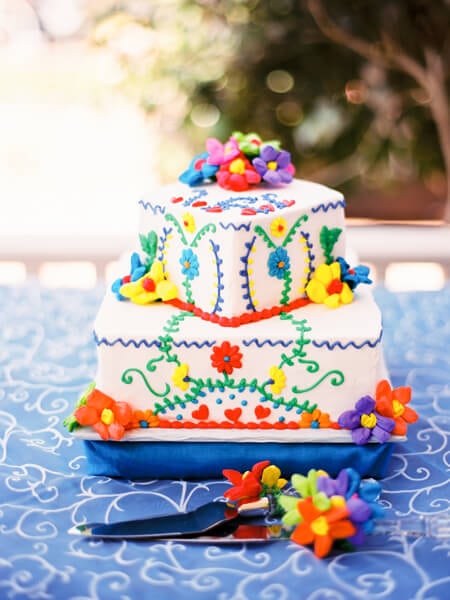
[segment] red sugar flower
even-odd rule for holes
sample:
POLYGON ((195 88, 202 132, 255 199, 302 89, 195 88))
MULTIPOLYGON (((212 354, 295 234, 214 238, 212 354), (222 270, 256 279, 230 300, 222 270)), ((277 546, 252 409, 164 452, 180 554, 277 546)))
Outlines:
POLYGON ((235 191, 243 191, 248 190, 251 184, 258 184, 261 180, 261 176, 257 172, 253 166, 244 155, 240 155, 232 160, 232 161, 222 165, 216 173, 217 182, 221 187, 235 191))
POLYGON ((418 417, 417 413, 411 408, 407 406, 411 399, 411 388, 406 386, 392 389, 387 380, 383 380, 378 383, 376 390, 376 404, 375 409, 382 415, 390 418, 394 420, 395 424, 394 428, 391 432, 392 435, 405 435, 407 431, 408 425, 417 421, 418 417))
POLYGON ((100 436, 104 440, 112 439, 119 440, 123 437, 126 428, 129 424, 132 418, 132 410, 128 403, 124 402, 116 402, 111 397, 96 389, 94 389, 87 398, 86 403, 75 410, 74 415, 78 423, 83 426, 91 426, 100 436))
POLYGON ((238 471, 230 469, 223 470, 223 474, 234 486, 224 492, 224 497, 231 501, 238 501, 239 503, 251 501, 259 499, 262 488, 261 480, 264 469, 270 465, 270 460, 262 461, 254 465, 251 470, 242 474, 238 471))
POLYGON ((213 351, 210 357, 211 358, 212 366, 216 368, 219 372, 226 372, 228 375, 232 373, 234 368, 242 368, 241 358, 242 360, 242 354, 239 350, 239 346, 235 345, 232 346, 228 341, 224 341, 220 346, 214 346, 213 351))
POLYGON ((347 517, 349 516, 349 511, 345 505, 341 506, 333 506, 327 510, 321 510, 314 505, 311 497, 299 500, 297 508, 303 520, 296 528, 291 536, 291 540, 301 545, 314 544, 314 551, 317 557, 321 558, 327 555, 331 550, 334 540, 339 539, 344 539, 353 536, 356 532, 355 527, 347 517))

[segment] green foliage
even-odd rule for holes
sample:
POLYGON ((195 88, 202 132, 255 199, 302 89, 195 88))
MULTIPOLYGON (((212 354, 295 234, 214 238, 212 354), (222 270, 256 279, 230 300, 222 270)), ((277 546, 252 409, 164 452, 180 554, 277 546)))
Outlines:
POLYGON ((332 253, 335 245, 342 231, 340 228, 334 228, 330 229, 324 225, 320 232, 320 243, 323 249, 325 258, 328 265, 332 263, 335 259, 332 253))
POLYGON ((143 251, 146 255, 146 266, 151 266, 156 258, 158 237, 155 231, 150 231, 147 235, 139 234, 140 243, 143 251))

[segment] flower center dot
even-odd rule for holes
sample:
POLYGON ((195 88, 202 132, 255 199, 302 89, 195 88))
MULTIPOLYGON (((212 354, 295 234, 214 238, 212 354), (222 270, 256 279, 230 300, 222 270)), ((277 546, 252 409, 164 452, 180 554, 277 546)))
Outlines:
POLYGON ((343 283, 338 279, 333 279, 335 280, 332 280, 327 289, 327 290, 330 295, 333 294, 337 293, 337 294, 341 293, 343 287, 343 283))
POLYGON ((241 159, 236 159, 231 162, 229 169, 230 172, 234 174, 244 174, 245 170, 245 165, 243 160, 241 159))
POLYGON ((269 161, 267 164, 267 168, 270 170, 276 170, 278 165, 276 161, 269 161))
POLYGON ((368 414, 370 415, 364 414, 361 417, 361 418, 360 422, 362 427, 370 429, 373 429, 377 423, 377 419, 375 414, 373 413, 368 414))
POLYGON ((320 516, 311 523, 311 529, 315 535, 322 536, 326 535, 328 532, 329 528, 328 523, 325 517, 324 516, 320 516))
POLYGON ((402 415, 405 412, 405 408, 403 404, 397 400, 393 400, 392 406, 393 406, 394 417, 398 417, 402 415))
POLYGON ((102 410, 101 417, 101 421, 106 425, 111 425, 114 421, 114 414, 112 410, 106 408, 102 410))

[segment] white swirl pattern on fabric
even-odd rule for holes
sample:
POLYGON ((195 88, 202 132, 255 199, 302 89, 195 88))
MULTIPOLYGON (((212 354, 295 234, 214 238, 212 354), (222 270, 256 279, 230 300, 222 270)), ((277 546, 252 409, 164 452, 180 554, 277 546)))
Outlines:
MULTIPOLYGON (((241 600, 326 600, 415 598, 424 600, 449 597, 450 583, 448 568, 450 542, 421 538, 373 536, 355 553, 335 554, 320 562, 309 550, 289 542, 270 545, 190 546, 179 541, 161 542, 96 541, 69 536, 68 528, 87 521, 113 521, 188 510, 220 497, 228 485, 222 481, 129 481, 87 476, 83 447, 62 427, 62 421, 95 374, 96 349, 91 334, 93 319, 104 290, 98 289, 88 292, 44 290, 36 284, 13 289, 0 287, 1 308, 0 319, 0 598, 99 600, 150 598, 241 600)), ((450 287, 441 292, 392 294, 382 289, 375 290, 384 315, 384 347, 393 385, 410 385, 413 389, 413 405, 422 418, 409 429, 408 441, 398 445, 383 485, 382 502, 390 518, 417 515, 430 515, 449 510, 450 422, 450 287)))

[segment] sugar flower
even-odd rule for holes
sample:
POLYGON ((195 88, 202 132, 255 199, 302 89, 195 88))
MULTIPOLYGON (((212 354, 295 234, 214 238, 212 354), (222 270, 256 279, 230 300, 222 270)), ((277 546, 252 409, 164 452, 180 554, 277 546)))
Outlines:
POLYGON ((287 223, 284 218, 280 217, 278 217, 273 220, 270 225, 270 229, 271 233, 274 237, 284 237, 286 233, 287 229, 287 223))
POLYGON ((382 380, 377 385, 375 398, 376 402, 375 408, 383 416, 394 420, 395 425, 392 431, 392 435, 405 435, 407 431, 408 425, 417 421, 418 417, 417 413, 407 405, 411 399, 411 388, 406 386, 392 389, 387 380, 382 380))
POLYGON ((278 185, 282 183, 288 183, 292 182, 294 169, 291 163, 291 157, 289 152, 283 150, 279 150, 270 145, 266 145, 261 149, 260 156, 253 159, 252 163, 263 180, 273 185, 278 185))
POLYGON ((220 346, 214 346, 213 351, 210 357, 211 359, 212 366, 217 369, 220 373, 224 372, 230 375, 235 368, 242 368, 242 354, 239 350, 239 346, 235 345, 231 345, 228 341, 224 341, 220 346))
POLYGON ((149 409, 144 411, 138 410, 134 411, 130 427, 135 429, 140 428, 144 428, 157 427, 159 424, 159 417, 156 415, 154 415, 152 410, 149 409))
POLYGON ((185 391, 189 388, 190 380, 189 375, 188 377, 189 367, 187 364, 184 363, 176 366, 172 375, 172 380, 174 384, 182 390, 185 391))
POLYGON ((223 145, 219 140, 212 138, 207 139, 206 146, 208 153, 207 163, 210 165, 219 166, 230 162, 241 154, 237 140, 232 137, 223 145))
POLYGON ((361 283, 367 284, 371 284, 372 280, 369 278, 369 274, 370 270, 367 266, 361 265, 351 267, 341 256, 336 259, 339 264, 341 268, 341 280, 348 284, 348 285, 352 291, 361 283))
POLYGON ((331 422, 330 417, 328 413, 322 412, 318 409, 314 409, 312 412, 302 411, 301 418, 299 423, 299 427, 305 429, 311 428, 312 429, 327 428, 331 428, 331 422))
POLYGON ((216 175, 219 185, 224 188, 235 191, 244 191, 249 189, 250 185, 259 183, 261 178, 252 165, 243 155, 241 155, 231 161, 231 162, 223 164, 217 172, 216 175))
POLYGON ((125 402, 116 402, 111 397, 96 389, 95 389, 86 397, 86 403, 78 407, 74 412, 74 416, 78 423, 83 426, 91 426, 99 435, 104 440, 112 439, 119 440, 123 437, 124 433, 132 418, 132 410, 129 404, 125 402))
POLYGON ((182 273, 190 280, 192 280, 199 275, 199 263, 197 255, 189 248, 182 251, 181 257, 179 261, 182 267, 182 273))
POLYGON ((207 151, 196 156, 191 162, 187 170, 180 175, 179 179, 182 183, 186 183, 190 186, 195 186, 201 184, 204 180, 213 178, 218 170, 218 167, 207 162, 208 156, 209 156, 207 151))
POLYGON ((270 276, 275 277, 278 279, 283 279, 287 270, 290 268, 290 261, 289 256, 286 250, 282 247, 278 247, 270 254, 267 263, 269 271, 270 276))
POLYGON ((190 233, 194 232, 196 228, 194 216, 191 213, 187 212, 182 215, 182 222, 184 229, 190 233))
POLYGON ((260 154, 260 149, 262 144, 262 140, 260 136, 255 133, 251 133, 245 134, 241 132, 237 131, 232 133, 232 138, 234 138, 238 143, 240 151, 244 154, 249 158, 255 157, 260 154))
POLYGON ((354 410, 346 411, 339 416, 338 422, 341 427, 351 430, 353 442, 359 445, 367 443, 372 437, 382 443, 388 440, 395 425, 394 420, 378 413, 375 409, 375 400, 369 396, 364 396, 357 401, 354 410))
POLYGON ((314 303, 325 304, 331 308, 335 308, 342 304, 347 304, 352 302, 353 298, 353 294, 351 289, 347 283, 341 281, 341 268, 339 262, 334 262, 329 265, 323 263, 317 267, 311 279, 306 286, 306 293, 309 299, 314 303))
POLYGON ((276 366, 272 366, 269 371, 270 377, 269 381, 270 387, 272 393, 277 395, 281 393, 284 388, 286 384, 286 376, 284 372, 276 366))
POLYGON ((131 256, 130 261, 130 271, 128 275, 119 278, 114 281, 110 289, 116 294, 118 300, 124 300, 125 298, 120 292, 120 288, 126 283, 137 280, 143 276, 147 271, 147 267, 141 261, 138 253, 134 252, 131 256))
POLYGON ((270 461, 266 460, 255 464, 250 471, 244 472, 242 475, 239 471, 228 469, 223 470, 223 475, 234 485, 224 493, 224 497, 231 501, 239 504, 256 500, 260 497, 269 494, 278 496, 282 488, 287 484, 287 480, 281 477, 281 470, 275 465, 270 464, 270 461))
POLYGON ((168 280, 163 270, 163 264, 159 261, 154 261, 150 270, 148 273, 136 281, 122 285, 120 289, 120 294, 125 297, 131 299, 132 302, 143 305, 159 300, 167 301, 177 297, 178 293, 176 286, 172 282, 168 280))
POLYGON ((313 503, 312 498, 308 498, 298 500, 297 509, 301 517, 301 521, 297 526, 291 536, 291 540, 302 545, 308 545, 313 544, 315 553, 317 557, 321 558, 327 555, 330 551, 335 540, 347 538, 355 534, 355 527, 348 518, 349 512, 346 505, 340 506, 332 506, 326 510, 322 510, 313 503))

